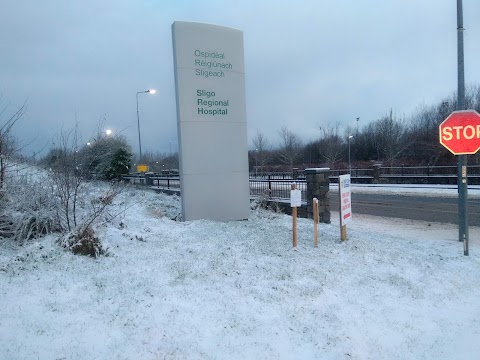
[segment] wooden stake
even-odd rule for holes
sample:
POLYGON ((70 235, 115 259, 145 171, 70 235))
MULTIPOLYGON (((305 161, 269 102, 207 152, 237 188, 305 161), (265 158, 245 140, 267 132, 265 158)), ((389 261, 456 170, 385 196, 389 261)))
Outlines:
POLYGON ((340 228, 341 235, 341 239, 342 241, 347 240, 347 226, 345 225, 341 225, 340 228))
MULTIPOLYGON (((292 216, 293 236, 293 249, 296 250, 297 248, 297 207, 292 207, 292 216)), ((293 183, 291 186, 291 190, 296 190, 296 183, 293 183)))
POLYGON ((314 246, 315 248, 318 247, 318 229, 319 215, 318 200, 319 199, 315 198, 313 200, 313 206, 314 234, 314 246))

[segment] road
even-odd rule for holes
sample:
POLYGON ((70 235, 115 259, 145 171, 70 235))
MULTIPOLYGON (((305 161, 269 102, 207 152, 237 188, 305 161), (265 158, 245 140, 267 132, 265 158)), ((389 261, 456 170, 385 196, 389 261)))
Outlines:
MULTIPOLYGON (((430 222, 438 222, 458 224, 458 201, 456 198, 434 197, 408 196, 402 195, 368 194, 352 193, 352 210, 353 214, 358 213, 379 216, 427 221, 430 222)), ((480 226, 480 199, 469 199, 468 204, 468 211, 469 225, 474 226, 480 226)), ((331 211, 338 211, 338 202, 335 200, 338 193, 331 193, 331 211)))
MULTIPOLYGON (((407 195, 379 194, 371 193, 365 194, 352 192, 352 208, 353 214, 357 213, 362 214, 387 217, 447 223, 458 224, 458 201, 456 197, 445 197, 423 196, 407 195)), ((475 198, 470 198, 468 202, 468 214, 470 226, 480 226, 480 200, 478 196, 475 198)), ((289 195, 290 189, 290 182, 287 180, 279 183, 274 183, 272 187, 272 195, 275 197, 285 198, 289 195)), ((338 191, 330 191, 330 203, 332 211, 338 211, 338 191)), ((266 190, 266 184, 257 187, 251 185, 251 194, 264 194, 266 190)), ((179 186, 178 179, 174 185, 172 180, 171 186, 179 186)), ((166 180, 164 180, 165 184, 160 184, 166 187, 166 180)))

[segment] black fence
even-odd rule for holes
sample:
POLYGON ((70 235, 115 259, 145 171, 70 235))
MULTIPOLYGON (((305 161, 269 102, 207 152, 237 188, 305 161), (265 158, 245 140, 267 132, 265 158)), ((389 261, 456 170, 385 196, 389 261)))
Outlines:
MULTIPOLYGON (((352 183, 361 183, 372 184, 376 183, 391 184, 457 184, 457 166, 407 166, 385 167, 375 166, 377 167, 360 169, 352 168, 351 170, 352 183)), ((467 171, 470 184, 480 184, 480 165, 470 165, 467 171)), ((349 169, 343 169, 341 170, 331 170, 330 177, 331 182, 338 182, 338 175, 347 174, 351 171, 349 169)))
MULTIPOLYGON (((391 167, 378 167, 361 169, 351 168, 352 183, 376 184, 457 184, 457 166, 421 166, 409 167, 405 166, 391 167)), ((278 199, 289 199, 292 181, 297 184, 297 188, 302 191, 302 201, 306 201, 306 186, 305 173, 299 169, 291 172, 282 172, 265 174, 251 173, 249 177, 251 196, 278 199)), ((180 191, 180 177, 176 174, 164 174, 146 173, 125 175, 123 179, 133 184, 145 185, 155 189, 176 191, 180 191)), ((473 165, 468 167, 468 184, 480 184, 480 165, 473 165)), ((334 183, 338 182, 338 176, 349 173, 350 169, 330 170, 330 182, 334 183)))
POLYGON ((171 190, 180 189, 180 179, 179 175, 159 174, 151 174, 147 173, 143 174, 142 173, 138 174, 131 174, 122 176, 124 180, 132 184, 142 185, 146 185, 152 187, 160 189, 166 189, 171 190))
POLYGON ((289 199, 290 197, 291 186, 294 181, 297 189, 301 190, 302 197, 302 201, 306 201, 306 192, 307 190, 305 178, 301 179, 300 178, 294 179, 290 176, 290 179, 286 176, 281 178, 276 177, 273 175, 268 175, 261 178, 250 177, 249 181, 250 183, 250 195, 253 196, 263 198, 272 198, 289 199))

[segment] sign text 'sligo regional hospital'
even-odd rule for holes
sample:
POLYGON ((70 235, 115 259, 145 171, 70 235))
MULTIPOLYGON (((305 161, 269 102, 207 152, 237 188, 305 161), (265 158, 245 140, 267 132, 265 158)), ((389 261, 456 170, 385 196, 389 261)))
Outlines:
MULTIPOLYGON (((225 73, 223 70, 211 70, 214 69, 232 69, 232 64, 229 62, 219 61, 225 59, 224 53, 203 51, 197 49, 194 52, 195 58, 194 62, 196 67, 194 75, 206 78, 213 77, 225 78, 225 73)), ((215 99, 216 93, 205 89, 197 89, 196 93, 197 99, 197 115, 220 116, 224 116, 228 115, 229 99, 215 99)))
POLYGON ((197 107, 198 105, 197 111, 198 115, 208 115, 212 116, 221 115, 228 115, 229 100, 215 100, 215 92, 201 89, 196 90, 197 100, 197 107))

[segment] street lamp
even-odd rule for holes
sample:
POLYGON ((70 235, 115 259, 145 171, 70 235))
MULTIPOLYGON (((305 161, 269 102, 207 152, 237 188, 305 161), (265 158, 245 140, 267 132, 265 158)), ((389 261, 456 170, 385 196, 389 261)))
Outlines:
POLYGON ((351 153, 350 146, 351 140, 353 137, 353 135, 349 135, 348 138, 348 155, 349 169, 350 177, 351 175, 351 153))
POLYGON ((138 94, 146 93, 155 94, 157 90, 153 89, 148 89, 150 90, 141 91, 136 93, 136 97, 137 115, 138 135, 139 141, 139 163, 143 162, 142 161, 142 154, 141 141, 140 128, 139 113, 138 98, 138 94))
POLYGON ((112 134, 112 130, 110 129, 106 129, 106 131, 105 131, 107 136, 110 136, 112 134))
POLYGON ((258 149, 255 149, 255 177, 257 178, 258 161, 258 149))

